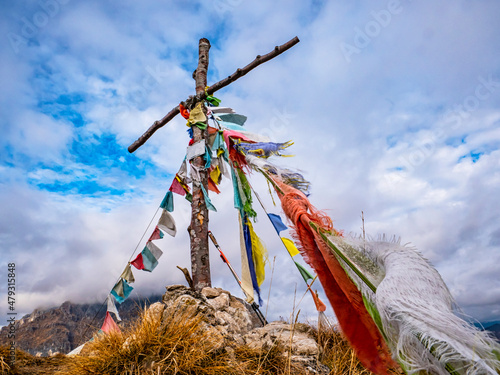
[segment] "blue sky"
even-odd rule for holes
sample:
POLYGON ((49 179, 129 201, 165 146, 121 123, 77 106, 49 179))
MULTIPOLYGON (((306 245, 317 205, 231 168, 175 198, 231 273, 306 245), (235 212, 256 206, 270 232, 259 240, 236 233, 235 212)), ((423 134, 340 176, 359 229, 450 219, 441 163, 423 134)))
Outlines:
MULTIPOLYGON (((75 302, 102 302, 127 262, 143 235, 181 162, 188 140, 184 119, 175 118, 132 155, 126 150, 147 128, 195 90, 191 75, 196 66, 198 39, 205 36, 211 43, 208 81, 210 85, 297 35, 302 41, 286 53, 265 64, 216 94, 225 104, 248 117, 247 128, 278 141, 294 140, 293 157, 279 162, 300 169, 311 182, 312 203, 328 212, 339 230, 360 232, 362 210, 367 233, 395 235, 417 247, 437 268, 464 312, 481 321, 500 319, 500 204, 500 52, 498 45, 500 4, 494 0, 420 3, 409 1, 301 1, 247 2, 240 0, 180 3, 171 1, 113 2, 59 0, 21 1, 1 3, 0 138, 0 243, 3 270, 9 262, 17 263, 17 307, 20 314, 71 300, 75 302)), ((254 227, 268 247, 271 263, 263 293, 269 318, 289 317, 305 291, 299 275, 257 206, 261 218, 254 227)), ((166 285, 185 282, 175 265, 189 267, 188 238, 189 204, 176 198, 177 236, 158 243, 165 253, 153 274, 136 272, 135 294, 162 293, 166 285)), ((224 183, 220 195, 211 198, 219 211, 211 216, 211 228, 230 259, 239 268, 238 231, 230 184, 224 183)), ((212 247, 212 283, 241 295, 212 247)), ((281 213, 268 197, 266 185, 258 175, 250 179, 271 212, 281 213)), ((298 306, 303 319, 315 319, 313 303, 307 295, 298 306)))

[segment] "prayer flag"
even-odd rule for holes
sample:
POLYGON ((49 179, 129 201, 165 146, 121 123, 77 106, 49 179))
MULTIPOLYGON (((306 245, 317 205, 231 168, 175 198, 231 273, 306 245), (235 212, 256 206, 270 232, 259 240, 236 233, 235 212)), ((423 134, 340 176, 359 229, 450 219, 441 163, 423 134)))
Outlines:
POLYGON ((318 312, 322 312, 326 311, 326 305, 322 302, 317 294, 317 292, 315 292, 310 289, 316 308, 318 312))
POLYGON ((204 195, 205 203, 208 209, 213 211, 217 212, 216 208, 213 205, 210 199, 206 190, 203 185, 204 184, 200 184, 201 189, 204 195))
POLYGON ((211 165, 211 151, 209 147, 207 145, 205 148, 205 153, 204 158, 206 163, 205 165, 205 169, 209 169, 211 165))
POLYGON ((118 326, 115 322, 111 316, 109 312, 106 312, 106 316, 102 326, 101 329, 104 332, 108 334, 114 331, 120 332, 120 330, 118 326))
POLYGON ((130 263, 139 270, 143 270, 144 269, 143 258, 141 253, 130 263))
POLYGON ((208 180, 208 190, 212 191, 218 194, 220 193, 220 191, 217 186, 215 182, 213 181, 211 177, 209 177, 208 180))
POLYGON ((301 275, 307 284, 307 282, 310 278, 311 280, 315 278, 314 277, 305 267, 300 264, 296 262, 294 262, 298 269, 301 275))
POLYGON ((173 212, 174 208, 173 194, 169 189, 166 194, 160 205, 160 209, 161 208, 168 210, 166 211, 173 212))
POLYGON ((259 301, 259 305, 262 305, 262 301, 260 295, 260 290, 256 270, 253 256, 252 245, 252 238, 250 230, 251 225, 247 215, 245 213, 242 219, 243 234, 246 254, 248 261, 249 271, 253 288, 257 293, 259 301))
POLYGON ((211 95, 206 95, 205 100, 211 104, 216 107, 220 105, 221 100, 211 95))
POLYGON ((182 185, 176 177, 173 181, 169 189, 172 192, 180 195, 183 196, 187 193, 186 192, 182 185))
POLYGON ((211 109, 212 113, 235 113, 235 112, 232 108, 228 107, 220 107, 214 108, 212 107, 211 109))
POLYGON ((131 283, 135 282, 135 279, 132 273, 131 267, 129 262, 126 267, 124 271, 122 273, 120 277, 125 280, 129 283, 131 283))
POLYGON ((202 102, 199 102, 195 107, 189 114, 188 123, 190 124, 194 124, 200 122, 205 122, 207 119, 203 111, 202 104, 202 102))
POLYGON ((186 159, 188 160, 192 160, 194 158, 198 156, 204 155, 206 151, 205 140, 203 139, 187 147, 186 155, 186 159))
POLYGON ((163 232, 156 226, 148 241, 148 242, 153 240, 162 239, 164 236, 163 232))
POLYGON ((255 268, 256 276, 259 287, 261 286, 265 278, 265 264, 267 260, 267 251, 265 247, 262 243, 260 239, 256 234, 250 221, 248 221, 249 230, 251 238, 252 248, 252 257, 255 268))
POLYGON ((173 237, 175 237, 176 233, 176 228, 175 221, 172 215, 165 209, 163 209, 163 212, 159 220, 157 225, 159 229, 167 233, 173 237))
POLYGON ((247 119, 247 117, 243 115, 230 113, 231 114, 220 114, 219 117, 220 117, 222 121, 230 122, 235 124, 243 126, 247 119))
POLYGON ((280 216, 275 214, 269 213, 268 216, 272 223, 274 227, 278 234, 282 231, 288 229, 288 227, 283 223, 281 218, 280 216))
POLYGON ((246 248, 242 222, 240 214, 238 213, 239 228, 240 236, 241 261, 242 273, 242 277, 241 286, 244 291, 246 298, 247 303, 252 304, 254 301, 254 292, 252 283, 252 279, 250 269, 246 248))
POLYGON ((141 253, 142 255, 143 263, 144 267, 143 269, 144 271, 153 272, 151 271, 155 269, 158 264, 158 260, 161 256, 164 253, 158 247, 151 242, 148 242, 147 244, 141 253))
POLYGON ((107 311, 115 314, 116 318, 119 322, 122 320, 120 317, 115 304, 114 301, 114 297, 111 295, 113 294, 108 294, 107 301, 107 311))
POLYGON ((127 299, 133 289, 126 281, 120 278, 120 280, 115 285, 111 291, 111 292, 116 299, 117 303, 121 303, 126 299, 127 299))
POLYGON ((295 245, 290 239, 283 237, 281 237, 282 240, 286 248, 291 256, 293 257, 299 254, 300 253, 296 246, 295 245))

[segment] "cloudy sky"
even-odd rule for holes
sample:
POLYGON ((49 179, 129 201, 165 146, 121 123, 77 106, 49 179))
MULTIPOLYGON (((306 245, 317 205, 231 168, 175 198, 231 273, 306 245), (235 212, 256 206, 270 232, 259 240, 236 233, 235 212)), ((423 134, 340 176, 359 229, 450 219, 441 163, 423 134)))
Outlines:
MULTIPOLYGON (((337 229, 360 233, 362 210, 367 233, 394 235, 418 248, 437 268, 464 312, 481 321, 500 320, 500 95, 499 2, 493 0, 416 2, 408 1, 290 1, 256 2, 229 0, 179 2, 169 1, 26 0, 1 2, 0 19, 0 130, 0 249, 4 276, 9 262, 16 265, 16 311, 20 314, 65 302, 102 302, 136 249, 140 251, 153 227, 148 227, 181 162, 188 139, 184 118, 175 118, 132 155, 126 150, 147 128, 195 90, 191 75, 197 64, 198 40, 204 36, 212 42, 208 80, 210 85, 297 35, 301 43, 216 94, 224 104, 249 117, 246 126, 277 141, 294 140, 293 157, 278 162, 300 169, 312 184, 311 202, 331 215, 337 229)), ((287 318, 299 309, 301 319, 315 319, 315 310, 302 282, 260 208, 255 205, 260 218, 255 229, 268 247, 270 262, 262 292, 268 319, 287 318)), ((136 271, 135 296, 163 293, 165 285, 186 282, 176 266, 189 267, 188 203, 176 195, 175 208, 178 236, 157 242, 165 253, 153 273, 136 271)), ((209 225, 236 269, 240 270, 237 213, 232 207, 232 187, 226 180, 220 195, 211 197, 219 212, 212 214, 209 225)), ((212 246, 212 283, 241 296, 239 289, 212 246)), ((269 197, 267 186, 259 175, 250 179, 271 212, 280 213, 269 197)), ((0 308, 5 318, 7 306, 5 299, 0 308)), ((8 290, 3 276, 2 294, 8 290)))

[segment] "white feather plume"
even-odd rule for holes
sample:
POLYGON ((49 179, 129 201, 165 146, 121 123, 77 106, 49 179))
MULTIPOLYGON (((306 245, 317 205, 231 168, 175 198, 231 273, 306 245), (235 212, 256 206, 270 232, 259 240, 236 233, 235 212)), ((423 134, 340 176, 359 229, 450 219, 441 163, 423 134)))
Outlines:
POLYGON ((342 237, 328 236, 329 243, 347 258, 347 262, 340 260, 347 272, 363 293, 366 303, 376 307, 376 312, 369 308, 374 313, 380 316, 376 317, 394 357, 410 375, 423 370, 432 374, 447 375, 451 373, 472 375, 500 373, 500 345, 485 332, 478 329, 454 314, 455 302, 443 280, 437 271, 416 249, 402 245, 396 240, 388 241, 384 238, 376 240, 366 240, 350 236, 342 237), (348 263, 352 264, 362 272, 365 281, 354 272, 348 263), (377 290, 373 294, 373 286, 377 290))

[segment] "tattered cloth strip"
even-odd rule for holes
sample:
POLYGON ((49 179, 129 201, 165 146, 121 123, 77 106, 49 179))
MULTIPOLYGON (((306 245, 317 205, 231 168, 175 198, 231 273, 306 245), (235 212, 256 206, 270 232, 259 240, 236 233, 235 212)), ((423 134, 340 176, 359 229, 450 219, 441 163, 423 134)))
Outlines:
POLYGON ((211 177, 209 177, 208 180, 208 186, 207 184, 208 190, 215 192, 216 194, 220 194, 220 190, 218 189, 217 184, 213 181, 211 177))
POLYGON ((301 252, 304 258, 316 272, 338 320, 341 328, 346 337, 351 344, 362 364, 376 374, 389 374, 389 369, 396 368, 397 364, 393 361, 388 347, 366 308, 361 293, 320 237, 314 232, 308 223, 313 222, 326 231, 334 231, 331 219, 312 206, 303 193, 296 189, 286 185, 274 177, 274 182, 279 189, 276 189, 285 213, 294 225, 295 234, 301 245, 301 252))
POLYGON ((244 248, 242 248, 242 253, 246 251, 247 262, 253 288, 257 294, 259 302, 259 305, 262 305, 262 300, 260 294, 260 286, 265 278, 265 265, 267 257, 267 251, 253 230, 252 225, 248 217, 245 213, 240 222, 241 222, 244 244, 244 248))
POLYGON ((126 281, 120 278, 120 279, 115 285, 111 291, 111 294, 115 297, 117 302, 121 303, 126 299, 127 299, 133 289, 126 281))
POLYGON ((268 158, 273 155, 282 156, 293 156, 291 155, 284 155, 279 152, 283 150, 292 145, 293 145, 293 141, 289 141, 284 143, 264 142, 254 143, 239 143, 235 146, 238 150, 244 154, 251 154, 263 158, 268 158))
POLYGON ((299 173, 286 168, 279 167, 268 161, 248 153, 245 157, 247 165, 253 169, 262 173, 267 173, 268 176, 276 176, 287 185, 299 190, 309 197, 310 182, 308 181, 299 173))
POLYGON ((169 189, 166 194, 160 205, 160 208, 166 209, 167 211, 172 212, 174 211, 174 206, 173 195, 171 191, 169 189))
POLYGON ((448 375, 449 373, 464 374, 496 374, 500 369, 500 345, 486 333, 467 323, 453 312, 454 300, 438 272, 416 249, 402 245, 397 241, 388 241, 383 237, 377 240, 365 240, 361 238, 347 237, 342 238, 323 234, 329 246, 335 254, 340 254, 345 269, 360 288, 367 300, 367 306, 371 306, 391 349, 405 369, 410 373, 422 370, 434 374, 448 375), (363 279, 355 273, 354 268, 361 272, 363 279))
POLYGON ((153 232, 148 240, 148 242, 154 240, 162 239, 164 236, 163 232, 156 226, 153 232))
POLYGON ((162 214, 159 220, 157 225, 160 230, 167 233, 173 237, 175 237, 176 233, 176 228, 175 221, 173 217, 167 210, 163 209, 162 214))
POLYGON ((213 114, 221 113, 235 113, 235 112, 232 108, 228 107, 218 107, 214 108, 210 108, 213 114))
POLYGON ((234 207, 245 213, 249 217, 254 218, 258 215, 256 213, 252 207, 252 203, 251 188, 243 171, 239 168, 233 167, 231 169, 233 186, 234 194, 234 207))
POLYGON ((120 329, 111 316, 109 312, 106 312, 106 314, 101 330, 107 334, 109 334, 114 331, 116 332, 120 332, 120 329))
POLYGON ((122 319, 120 317, 114 301, 114 296, 113 298, 112 294, 108 294, 107 301, 107 311, 111 313, 115 314, 117 321, 119 321, 119 323, 122 319))
POLYGON ((213 211, 216 212, 218 211, 212 203, 206 190, 203 185, 204 184, 200 184, 200 187, 203 193, 204 197, 205 203, 208 209, 213 211))
POLYGON ((245 293, 246 297, 246 301, 251 305, 254 301, 254 291, 251 274, 248 256, 247 255, 243 230, 242 220, 239 211, 238 216, 240 239, 241 259, 242 277, 241 286, 245 293))
POLYGON ((120 277, 129 283, 133 283, 136 281, 132 272, 130 263, 128 263, 121 275, 120 277))
POLYGON ((224 121, 220 121, 219 124, 223 129, 233 130, 238 132, 243 131, 245 131, 245 129, 243 126, 229 122, 224 121))

